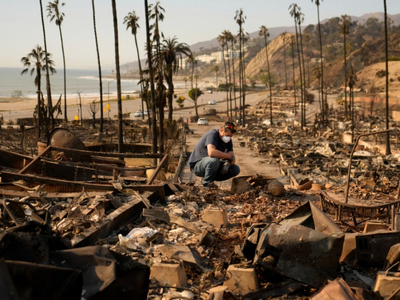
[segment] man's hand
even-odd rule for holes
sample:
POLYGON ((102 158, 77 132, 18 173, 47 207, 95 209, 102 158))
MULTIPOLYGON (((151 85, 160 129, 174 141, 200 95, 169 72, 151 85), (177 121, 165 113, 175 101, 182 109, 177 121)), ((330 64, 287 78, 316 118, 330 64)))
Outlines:
POLYGON ((223 166, 222 170, 220 172, 221 175, 226 175, 224 174, 228 173, 229 169, 231 165, 229 161, 226 161, 223 166))
POLYGON ((234 165, 236 160, 235 157, 235 156, 232 152, 232 155, 230 161, 232 165, 234 165))

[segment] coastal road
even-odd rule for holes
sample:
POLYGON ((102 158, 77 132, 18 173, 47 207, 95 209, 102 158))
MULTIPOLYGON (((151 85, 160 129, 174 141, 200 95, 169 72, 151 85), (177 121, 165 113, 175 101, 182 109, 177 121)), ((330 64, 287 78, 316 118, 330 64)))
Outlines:
MULTIPOLYGON (((6 121, 11 120, 15 121, 20 118, 28 118, 33 116, 33 111, 36 104, 37 103, 35 99, 28 99, 17 102, 9 103, 2 103, 1 106, 2 110, 1 114, 6 121)), ((200 115, 204 109, 214 108, 218 111, 226 111, 226 92, 215 92, 211 93, 206 93, 200 96, 198 100, 198 109, 200 115), (208 101, 212 100, 216 100, 216 105, 208 105, 208 101)), ((196 114, 195 112, 192 101, 185 99, 184 105, 189 108, 178 109, 178 106, 174 100, 174 118, 185 117, 189 117, 196 114)), ((81 111, 78 99, 68 99, 67 114, 69 120, 73 120, 75 116, 81 117, 81 111)), ((133 113, 136 111, 141 110, 141 99, 136 99, 132 100, 122 100, 122 107, 123 113, 133 113)), ((103 112, 105 118, 117 118, 118 105, 116 101, 110 101, 104 100, 104 107, 108 104, 110 105, 110 111, 106 112, 103 112)), ((82 119, 92 119, 91 115, 89 111, 89 106, 93 98, 82 98, 82 119)), ((250 104, 252 105, 262 100, 266 96, 260 96, 259 93, 255 93, 246 95, 246 104, 250 104)), ((177 97, 183 96, 188 99, 186 90, 177 90, 177 97)), ((96 115, 97 119, 100 115, 99 111, 96 115)), ((239 105, 239 100, 237 100, 237 105, 239 105)), ((64 116, 58 116, 62 118, 64 116)))

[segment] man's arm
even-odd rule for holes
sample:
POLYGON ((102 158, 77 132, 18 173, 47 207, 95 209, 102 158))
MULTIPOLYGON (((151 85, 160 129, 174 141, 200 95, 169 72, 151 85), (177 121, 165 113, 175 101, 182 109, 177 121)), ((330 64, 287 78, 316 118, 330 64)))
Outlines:
POLYGON ((208 156, 211 157, 216 157, 222 159, 227 159, 232 161, 232 164, 236 163, 235 162, 235 157, 233 151, 228 152, 226 153, 216 149, 216 147, 212 144, 208 144, 207 147, 208 156))

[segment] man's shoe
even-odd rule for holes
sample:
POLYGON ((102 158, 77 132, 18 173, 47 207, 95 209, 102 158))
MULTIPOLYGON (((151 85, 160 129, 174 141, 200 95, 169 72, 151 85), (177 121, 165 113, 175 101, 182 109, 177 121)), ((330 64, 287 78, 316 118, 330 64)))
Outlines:
POLYGON ((209 189, 218 189, 219 187, 218 185, 213 182, 211 182, 209 183, 204 185, 203 183, 203 186, 204 188, 209 189))

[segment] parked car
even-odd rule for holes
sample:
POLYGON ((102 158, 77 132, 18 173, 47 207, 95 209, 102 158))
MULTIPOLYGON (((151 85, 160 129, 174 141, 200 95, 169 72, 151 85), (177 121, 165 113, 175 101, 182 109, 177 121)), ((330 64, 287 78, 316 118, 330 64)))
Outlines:
POLYGON ((271 121, 268 119, 264 120, 262 123, 265 125, 271 125, 271 121))
POLYGON ((142 117, 143 113, 142 115, 142 111, 137 111, 134 113, 134 117, 142 117))
POLYGON ((207 102, 209 103, 207 104, 212 105, 216 105, 216 101, 215 100, 211 100, 207 102))
POLYGON ((209 123, 209 121, 205 118, 199 118, 197 122, 198 125, 208 125, 209 123))

